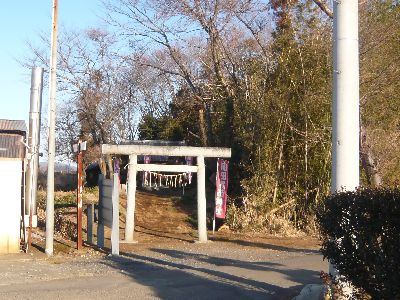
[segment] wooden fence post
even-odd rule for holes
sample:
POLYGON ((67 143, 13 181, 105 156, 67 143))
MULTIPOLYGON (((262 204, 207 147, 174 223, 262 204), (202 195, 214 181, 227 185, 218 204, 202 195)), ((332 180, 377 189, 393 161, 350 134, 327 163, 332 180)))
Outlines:
POLYGON ((117 173, 118 174, 114 174, 113 183, 112 204, 112 223, 111 242, 111 246, 112 254, 115 255, 119 255, 119 178, 119 174, 117 173))
POLYGON ((128 179, 128 183, 127 206, 126 215, 125 234, 125 242, 134 242, 134 227, 135 205, 136 182, 137 164, 137 155, 133 154, 129 156, 128 179))
POLYGON ((94 215, 94 204, 90 204, 88 205, 87 206, 87 242, 88 244, 92 244, 93 242, 93 233, 94 215))
MULTIPOLYGON (((98 217, 97 236, 97 247, 102 248, 104 247, 104 225, 101 221, 100 223, 100 214, 98 217)), ((101 192, 104 176, 103 175, 99 175, 99 195, 101 192)), ((100 205, 99 207, 99 215, 100 213, 100 205)))

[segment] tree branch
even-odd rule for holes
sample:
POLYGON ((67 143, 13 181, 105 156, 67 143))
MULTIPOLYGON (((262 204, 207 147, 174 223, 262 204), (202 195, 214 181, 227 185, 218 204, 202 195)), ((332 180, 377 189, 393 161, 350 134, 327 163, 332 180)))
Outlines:
POLYGON ((313 0, 314 3, 326 14, 329 18, 333 19, 333 12, 327 4, 321 0, 313 0))

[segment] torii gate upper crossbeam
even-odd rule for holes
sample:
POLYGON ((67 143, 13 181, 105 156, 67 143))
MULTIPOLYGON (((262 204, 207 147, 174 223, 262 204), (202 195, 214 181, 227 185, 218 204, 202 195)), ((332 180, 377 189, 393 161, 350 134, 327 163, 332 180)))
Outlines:
POLYGON ((149 155, 172 156, 190 156, 217 157, 226 158, 231 157, 231 148, 209 147, 203 147, 181 146, 163 146, 141 145, 118 145, 102 144, 102 154, 114 154, 129 155, 133 154, 140 155, 149 155))

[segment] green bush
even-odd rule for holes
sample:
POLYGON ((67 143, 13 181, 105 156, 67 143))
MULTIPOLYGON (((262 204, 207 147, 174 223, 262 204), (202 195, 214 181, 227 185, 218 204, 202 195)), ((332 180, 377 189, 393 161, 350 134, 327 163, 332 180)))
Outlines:
POLYGON ((317 216, 322 242, 321 253, 335 265, 340 274, 357 288, 367 293, 374 299, 400 299, 400 189, 361 189, 357 191, 331 194, 318 209, 317 216))

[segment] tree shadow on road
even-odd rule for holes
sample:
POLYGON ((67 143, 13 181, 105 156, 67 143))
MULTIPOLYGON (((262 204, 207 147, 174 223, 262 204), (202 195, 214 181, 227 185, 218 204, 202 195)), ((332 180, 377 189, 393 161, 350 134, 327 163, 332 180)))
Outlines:
POLYGON ((137 225, 135 228, 135 232, 143 233, 144 234, 162 238, 176 240, 186 242, 193 242, 194 238, 189 234, 191 233, 177 233, 152 229, 146 227, 142 225, 137 225))
MULTIPOLYGON (((279 286, 231 274, 214 268, 210 268, 206 266, 196 266, 186 263, 184 259, 179 262, 173 262, 170 258, 163 259, 129 253, 123 253, 122 256, 112 256, 105 259, 104 264, 116 269, 129 276, 140 284, 150 287, 154 292, 156 296, 162 299, 277 299, 290 299, 297 295, 302 286, 303 282, 299 285, 286 289, 279 286)), ((193 254, 176 251, 167 252, 159 250, 167 256, 178 258, 182 258, 193 254)), ((293 272, 303 272, 306 277, 316 277, 316 272, 311 272, 314 274, 305 274, 310 270, 293 270, 293 272)), ((290 274, 290 270, 285 272, 287 276, 297 278, 299 274, 290 274)), ((246 265, 245 262, 238 262, 236 266, 246 265)), ((277 264, 271 263, 270 269, 277 267, 277 264)), ((195 260, 202 258, 194 255, 195 260)), ((234 263, 229 260, 224 263, 234 263)), ((211 258, 216 260, 220 258, 211 258)))
POLYGON ((216 267, 229 266, 256 271, 271 271, 283 274, 289 280, 301 284, 308 284, 319 280, 319 273, 313 270, 299 269, 287 269, 284 265, 275 262, 261 261, 246 261, 227 258, 211 256, 202 254, 190 253, 175 250, 159 249, 149 249, 151 250, 171 257, 176 259, 187 260, 192 260, 208 264, 216 267))
POLYGON ((280 251, 300 253, 306 253, 321 254, 320 250, 310 249, 294 248, 290 247, 274 245, 269 243, 248 241, 240 239, 235 239, 223 237, 215 237, 215 236, 210 238, 210 240, 215 241, 232 243, 244 246, 246 246, 258 248, 275 250, 280 251))

